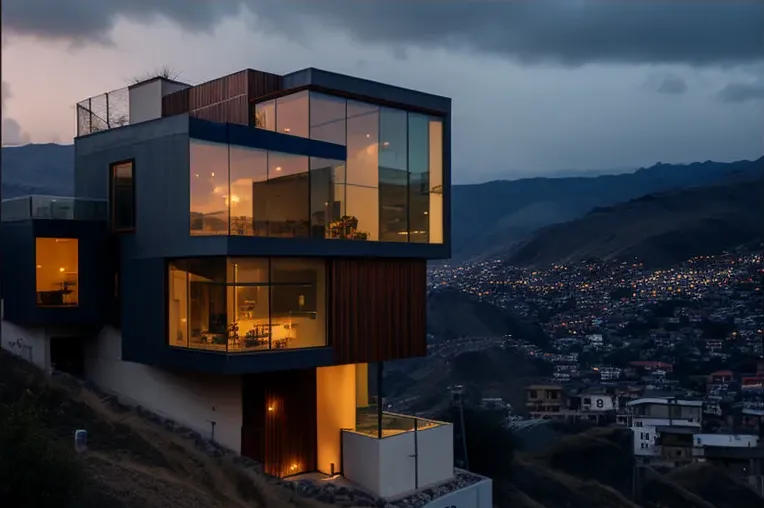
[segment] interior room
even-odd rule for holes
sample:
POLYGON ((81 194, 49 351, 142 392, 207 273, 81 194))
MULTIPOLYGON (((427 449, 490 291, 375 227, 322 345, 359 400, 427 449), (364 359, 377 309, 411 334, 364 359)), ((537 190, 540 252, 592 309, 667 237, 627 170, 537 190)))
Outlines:
POLYGON ((37 305, 42 306, 75 306, 79 305, 78 281, 78 250, 79 244, 76 238, 36 238, 36 289, 37 305))

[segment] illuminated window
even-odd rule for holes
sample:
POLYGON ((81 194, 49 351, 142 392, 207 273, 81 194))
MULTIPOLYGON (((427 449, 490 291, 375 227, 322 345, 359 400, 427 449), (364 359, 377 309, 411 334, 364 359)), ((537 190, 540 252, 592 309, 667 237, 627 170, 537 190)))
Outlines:
POLYGON ((38 306, 48 306, 64 307, 75 306, 79 305, 78 292, 78 240, 73 238, 37 238, 35 246, 36 252, 36 293, 38 306))
POLYGON ((324 261, 318 259, 260 258, 230 258, 216 257, 177 260, 170 263, 168 270, 169 283, 168 300, 168 343, 172 346, 234 353, 253 352, 266 350, 319 347, 326 345, 326 290, 324 261))
POLYGON ((229 162, 228 145, 224 144, 195 140, 190 141, 190 231, 192 235, 229 235, 229 162))
POLYGON ((115 231, 132 231, 135 227, 135 200, 134 177, 134 161, 126 161, 112 164, 110 173, 110 196, 112 229, 115 231))

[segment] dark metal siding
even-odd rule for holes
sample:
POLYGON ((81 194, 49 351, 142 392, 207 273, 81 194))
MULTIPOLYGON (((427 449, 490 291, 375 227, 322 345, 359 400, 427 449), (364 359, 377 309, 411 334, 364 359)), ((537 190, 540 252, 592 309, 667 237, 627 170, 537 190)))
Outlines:
POLYGON ((315 368, 295 371, 270 373, 244 376, 242 388, 242 454, 262 463, 266 473, 278 477, 282 477, 316 470, 317 457, 316 375, 315 368))
POLYGON ((2 223, 2 246, 4 262, 2 268, 2 275, 4 283, 4 319, 23 325, 68 325, 72 324, 95 325, 106 323, 111 315, 113 292, 111 258, 108 254, 108 231, 106 222, 62 220, 30 220, 21 222, 2 223), (35 241, 36 237, 59 238, 77 238, 79 263, 78 272, 78 282, 79 304, 75 307, 38 307, 36 301, 36 268, 35 241))
POLYGON ((426 355, 426 260, 360 259, 334 259, 329 261, 328 277, 329 283, 329 344, 334 351, 337 364, 376 362, 426 355))

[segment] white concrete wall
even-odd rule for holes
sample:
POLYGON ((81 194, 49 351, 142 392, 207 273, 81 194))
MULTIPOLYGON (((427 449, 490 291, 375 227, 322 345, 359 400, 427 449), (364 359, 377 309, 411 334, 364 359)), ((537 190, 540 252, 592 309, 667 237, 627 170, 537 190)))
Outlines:
POLYGON ((380 450, 376 439, 353 432, 342 432, 343 458, 342 472, 344 477, 374 493, 379 492, 381 488, 380 479, 380 450))
POLYGON ((659 454, 656 445, 656 426, 651 425, 649 421, 647 423, 643 420, 639 420, 635 419, 632 426, 634 451, 634 455, 647 456, 656 456, 659 454), (643 424, 640 426, 636 425, 638 421, 643 424))
POLYGON ((493 508, 492 487, 492 479, 485 478, 484 480, 469 486, 450 493, 425 504, 422 508, 493 508))
POLYGON ((206 438, 211 438, 212 421, 216 422, 215 429, 215 441, 236 452, 241 452, 242 401, 241 394, 241 378, 237 376, 219 376, 170 372, 140 364, 121 360, 121 336, 118 330, 107 327, 102 330, 97 340, 86 344, 85 361, 86 376, 104 390, 115 394, 127 404, 140 405, 151 411, 196 431, 206 438))
POLYGON ((415 453, 414 432, 408 432, 376 440, 379 447, 380 490, 377 494, 383 497, 389 497, 415 490, 415 453))
POLYGON ((454 477, 453 458, 453 427, 449 423, 440 426, 416 432, 416 443, 414 432, 408 432, 380 439, 352 432, 343 432, 343 475, 350 480, 382 497, 395 497, 454 477))
POLYGON ((756 447, 759 441, 759 437, 754 435, 726 434, 696 434, 694 437, 694 444, 697 446, 709 446, 732 447, 756 447))
POLYGON ((418 478, 419 488, 448 479, 454 476, 453 425, 443 425, 418 432, 418 440, 417 445, 419 457, 418 464, 418 478))
POLYGON ((51 367, 50 356, 50 347, 45 328, 41 327, 32 327, 28 328, 19 326, 4 320, 2 322, 2 348, 19 357, 27 361, 36 365, 47 372, 49 372, 51 367))
POLYGON ((162 114, 161 108, 162 104, 162 81, 159 78, 129 87, 129 120, 130 124, 134 124, 151 120, 161 118, 162 114))
POLYGON ((583 408, 593 411, 612 411, 617 409, 617 405, 614 401, 614 397, 610 395, 582 395, 582 400, 589 397, 591 403, 587 405, 582 403, 583 408))

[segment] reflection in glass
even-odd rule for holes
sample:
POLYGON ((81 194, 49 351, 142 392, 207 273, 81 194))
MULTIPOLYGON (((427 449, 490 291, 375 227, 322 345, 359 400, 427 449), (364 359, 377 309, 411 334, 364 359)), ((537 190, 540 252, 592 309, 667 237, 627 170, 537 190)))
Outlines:
POLYGON ((388 108, 380 108, 379 178, 379 240, 390 242, 408 242, 408 208, 407 135, 407 112, 388 108))
POLYGON ((169 265, 168 318, 168 343, 175 347, 186 347, 232 353, 276 349, 326 346, 326 298, 325 265, 321 259, 218 258, 177 259, 169 265))
POLYGON ((192 235, 227 235, 229 219, 228 203, 229 183, 228 160, 228 145, 192 139, 190 145, 190 229, 192 235))
POLYGON ((271 101, 262 102, 255 105, 255 127, 271 131, 275 131, 276 125, 276 107, 275 100, 269 100, 271 101))
POLYGON ((77 306, 79 302, 78 297, 78 245, 78 238, 47 238, 37 237, 35 241, 36 275, 36 297, 38 306, 77 306))
POLYGON ((412 243, 429 243, 430 220, 429 215, 430 204, 429 187, 429 117, 413 113, 408 113, 408 137, 409 201, 409 238, 412 243))
POLYGON ((255 182, 265 182, 267 178, 267 151, 240 146, 230 145, 230 235, 263 236, 267 235, 266 203, 263 196, 258 196, 258 200, 254 199, 255 182))
POLYGON ((346 216, 342 217, 338 228, 340 232, 340 238, 347 239, 376 241, 378 237, 379 223, 379 188, 346 185, 346 216))
POLYGON ((310 162, 311 166, 310 182, 311 192, 310 198, 311 208, 311 235, 315 238, 339 238, 339 236, 334 236, 339 226, 339 221, 345 213, 344 205, 345 197, 345 189, 343 184, 345 168, 344 162, 317 158, 311 158, 310 162))
POLYGON ((429 124, 429 195, 430 199, 429 206, 429 243, 443 243, 443 128, 442 120, 434 119, 430 119, 429 124))
POLYGON ((268 222, 268 235, 274 237, 309 237, 310 225, 310 216, 309 199, 310 195, 309 174, 309 157, 274 152, 270 152, 268 160, 268 179, 267 184, 254 184, 256 188, 266 185, 267 212, 268 222))
POLYGON ((272 258, 271 263, 271 335, 272 349, 318 347, 326 344, 325 297, 325 265, 321 259, 294 259, 272 258))
POLYGON ((313 139, 343 145, 346 143, 346 100, 344 99, 314 92, 310 92, 310 137, 313 139))
POLYGON ((188 279, 188 273, 186 270, 186 263, 183 260, 170 263, 169 268, 169 332, 168 341, 171 346, 188 347, 188 295, 187 291, 188 279))
POLYGON ((307 91, 304 91, 282 97, 276 99, 276 131, 280 133, 292 135, 306 138, 309 137, 309 96, 307 91))
POLYGON ((347 101, 347 183, 353 185, 360 185, 370 187, 378 187, 378 170, 379 109, 375 106, 353 101, 347 101))

